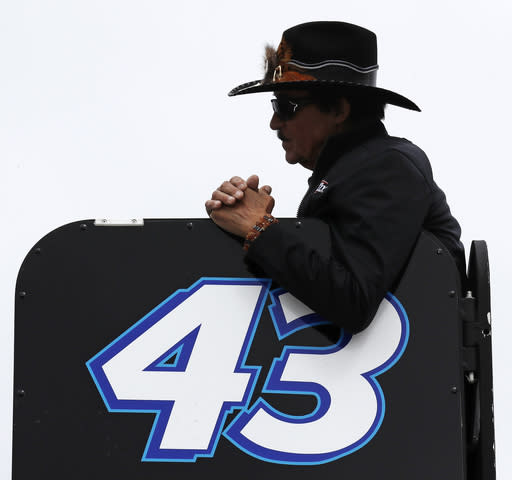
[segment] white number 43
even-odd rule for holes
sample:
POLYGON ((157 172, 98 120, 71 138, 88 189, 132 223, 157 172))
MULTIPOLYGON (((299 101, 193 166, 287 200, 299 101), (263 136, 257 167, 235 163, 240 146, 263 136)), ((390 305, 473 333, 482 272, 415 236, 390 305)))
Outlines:
MULTIPOLYGON (((288 464, 317 464, 329 462, 358 450, 372 439, 381 425, 385 410, 384 393, 375 378, 395 364, 405 349, 409 333, 408 319, 398 300, 389 293, 382 302, 375 318, 368 328, 354 337, 343 333, 336 344, 324 347, 285 346, 280 357, 274 359, 261 393, 292 395, 314 395, 317 405, 308 415, 294 416, 278 411, 259 396, 253 400, 254 389, 262 367, 245 364, 270 287, 270 281, 265 279, 225 278, 202 278, 188 289, 177 291, 86 363, 109 412, 155 413, 155 419, 142 459, 146 461, 194 462, 198 457, 213 457, 221 435, 248 454, 268 462, 288 464), (225 418, 235 410, 239 412, 227 427, 225 418)), ((270 292, 272 304, 269 308, 278 337, 283 338, 298 330, 325 322, 321 318, 283 289, 270 292)))

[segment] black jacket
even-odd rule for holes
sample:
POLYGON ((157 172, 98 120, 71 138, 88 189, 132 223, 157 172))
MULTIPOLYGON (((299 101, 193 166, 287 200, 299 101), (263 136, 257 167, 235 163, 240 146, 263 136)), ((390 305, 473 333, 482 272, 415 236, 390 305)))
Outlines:
POLYGON ((309 182, 309 188, 299 208, 298 217, 316 217, 329 225, 329 233, 324 241, 329 243, 321 247, 306 242, 298 233, 279 224, 272 225, 254 241, 247 254, 247 259, 257 264, 265 273, 319 314, 350 332, 356 333, 368 326, 385 294, 394 288, 422 229, 431 232, 450 250, 463 276, 465 269, 464 249, 460 241, 460 226, 451 214, 444 194, 434 182, 428 159, 422 150, 407 140, 389 136, 382 124, 378 123, 366 128, 330 139, 324 148, 309 182))

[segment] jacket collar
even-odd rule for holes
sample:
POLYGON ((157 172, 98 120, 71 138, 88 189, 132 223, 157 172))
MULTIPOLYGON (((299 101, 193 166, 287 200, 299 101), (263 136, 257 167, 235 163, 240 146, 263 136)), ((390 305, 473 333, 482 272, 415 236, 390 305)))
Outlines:
POLYGON ((366 123, 358 126, 348 131, 332 137, 328 140, 323 148, 309 181, 311 181, 322 175, 330 166, 334 162, 342 155, 348 152, 371 138, 388 135, 386 129, 381 121, 373 121, 370 123, 366 123))

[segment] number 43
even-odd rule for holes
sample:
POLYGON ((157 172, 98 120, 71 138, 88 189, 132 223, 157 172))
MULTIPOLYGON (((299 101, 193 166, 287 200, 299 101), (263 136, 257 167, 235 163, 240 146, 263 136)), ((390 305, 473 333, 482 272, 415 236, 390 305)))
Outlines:
MULTIPOLYGON (((246 365, 246 360, 270 287, 270 281, 263 279, 202 278, 188 289, 177 291, 86 363, 109 412, 154 413, 156 417, 142 459, 146 461, 194 462, 198 457, 213 457, 221 435, 247 453, 264 461, 287 464, 317 464, 329 462, 358 450, 372 439, 381 425, 385 410, 384 396, 376 377, 396 363, 406 347, 409 329, 407 317, 398 300, 389 293, 382 302, 374 320, 366 330, 356 336, 342 335, 336 344, 325 347, 286 346, 273 363, 262 391, 291 395, 314 395, 317 400, 316 409, 307 415, 292 416, 276 410, 260 397, 248 408, 261 367, 246 365), (226 416, 236 410, 240 413, 225 427, 226 416)), ((325 321, 284 290, 270 292, 272 304, 269 308, 279 339, 299 330, 325 321)))

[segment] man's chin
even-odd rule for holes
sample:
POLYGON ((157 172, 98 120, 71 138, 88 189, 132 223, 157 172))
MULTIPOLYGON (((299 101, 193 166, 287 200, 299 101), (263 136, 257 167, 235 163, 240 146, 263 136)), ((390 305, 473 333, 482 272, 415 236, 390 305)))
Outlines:
POLYGON ((299 164, 303 167, 310 170, 313 170, 313 165, 306 159, 298 157, 294 155, 290 155, 286 154, 285 158, 288 164, 293 165, 299 164))
POLYGON ((289 152, 286 152, 285 155, 286 162, 292 165, 299 163, 300 159, 295 155, 289 152))

